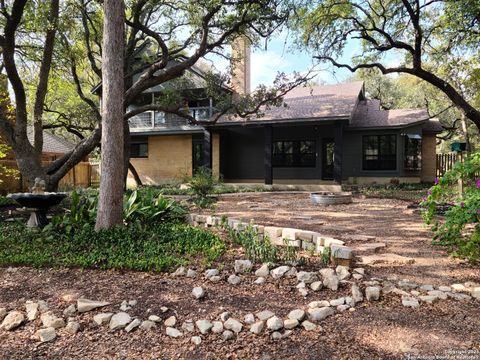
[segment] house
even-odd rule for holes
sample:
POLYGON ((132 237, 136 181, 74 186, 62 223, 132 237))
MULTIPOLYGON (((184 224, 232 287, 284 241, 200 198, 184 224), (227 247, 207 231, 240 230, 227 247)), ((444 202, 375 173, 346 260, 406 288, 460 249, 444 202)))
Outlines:
MULTIPOLYGON (((189 125, 185 119, 158 112, 145 112, 130 119, 131 141, 131 161, 145 184, 159 184, 171 182, 185 175, 191 175, 200 166, 210 167, 216 176, 221 176, 225 182, 240 183, 335 185, 346 183, 429 182, 434 180, 436 167, 436 135, 443 130, 437 119, 430 119, 425 109, 382 110, 378 101, 367 99, 363 82, 353 82, 343 84, 299 87, 291 91, 284 97, 285 107, 274 107, 265 111, 261 117, 246 119, 230 116, 222 116, 217 122, 207 126, 189 125)), ((202 96, 202 72, 194 67, 193 72, 196 95, 196 100, 186 99, 190 113, 198 119, 208 119, 215 111, 212 100, 202 96)), ((249 93, 250 59, 246 48, 245 55, 234 71, 232 82, 233 93, 249 93)), ((154 102, 155 96, 161 96, 161 88, 147 90, 144 94, 154 102)))

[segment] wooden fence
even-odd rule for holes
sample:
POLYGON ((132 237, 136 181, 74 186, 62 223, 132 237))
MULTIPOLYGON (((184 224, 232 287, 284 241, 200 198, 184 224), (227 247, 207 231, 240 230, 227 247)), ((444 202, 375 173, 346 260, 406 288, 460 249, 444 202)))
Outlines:
MULTIPOLYGON (((70 170, 60 182, 59 187, 60 190, 67 190, 79 187, 87 188, 85 187, 95 186, 98 182, 99 176, 98 165, 92 164, 88 162, 79 162, 74 168, 70 170)), ((2 182, 0 184, 0 193, 4 193, 28 191, 28 185, 19 172, 16 177, 1 177, 2 182)), ((12 169, 18 170, 18 168, 15 160, 0 160, 0 164, 12 169)), ((50 162, 44 162, 45 166, 50 162)))
POLYGON ((447 154, 437 154, 436 157, 436 177, 438 178, 443 176, 447 171, 451 170, 456 162, 459 161, 463 162, 463 155, 460 153, 449 153, 447 154))

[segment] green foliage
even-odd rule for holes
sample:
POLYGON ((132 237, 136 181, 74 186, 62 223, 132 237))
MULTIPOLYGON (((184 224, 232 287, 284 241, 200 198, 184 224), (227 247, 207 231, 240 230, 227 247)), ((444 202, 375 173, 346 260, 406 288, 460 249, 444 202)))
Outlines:
POLYGON ((46 266, 68 266, 86 268, 115 269, 127 269, 145 271, 166 271, 200 258, 208 264, 219 257, 225 250, 225 245, 219 237, 205 230, 182 224, 163 223, 154 224, 141 228, 135 226, 121 227, 96 232, 92 226, 84 226, 74 233, 63 233, 46 230, 41 232, 34 232, 28 229, 22 224, 10 224, 0 226, 0 266, 15 265, 46 266))
POLYGON ((331 248, 329 247, 324 247, 324 248, 321 255, 321 259, 322 263, 326 266, 330 263, 331 253, 331 248))
MULTIPOLYGON (((186 214, 185 208, 173 200, 168 199, 153 189, 149 188, 143 188, 124 195, 124 221, 127 225, 132 224, 138 227, 143 227, 160 222, 178 222, 184 219, 186 214)), ((57 232, 59 231, 68 234, 74 233, 81 229, 94 226, 96 218, 98 199, 98 191, 94 190, 88 190, 86 191, 72 191, 66 203, 67 211, 62 215, 57 215, 53 217, 51 222, 45 229, 57 232)))
POLYGON ((190 190, 193 195, 193 200, 196 205, 202 208, 205 208, 211 206, 214 200, 208 196, 213 193, 215 186, 217 182, 214 178, 211 169, 204 167, 200 167, 189 181, 188 183, 190 190))
POLYGON ((284 240, 284 246, 281 247, 273 246, 267 236, 259 237, 256 228, 250 225, 241 231, 232 228, 224 225, 228 232, 230 237, 234 243, 240 246, 244 249, 246 257, 253 262, 260 263, 265 263, 269 262, 273 263, 280 262, 296 262, 299 260, 296 248, 289 245, 288 240, 284 240))
MULTIPOLYGON (((18 171, 15 169, 10 168, 2 164, 0 164, 0 177, 12 177, 15 178, 18 176, 18 171)), ((0 144, 0 160, 6 157, 8 153, 11 149, 8 145, 4 144, 0 144)), ((4 181, 0 178, 0 184, 4 181)))
POLYGON ((424 215, 425 222, 431 226, 434 233, 434 243, 447 246, 453 256, 467 258, 472 261, 478 261, 480 257, 480 227, 479 223, 480 217, 480 153, 476 153, 463 163, 457 162, 451 171, 447 172, 428 192, 428 196, 422 204, 425 210, 424 215), (439 209, 446 207, 450 208, 445 212, 444 219, 438 218, 439 209), (463 194, 459 193, 458 184, 459 180, 463 181, 463 194))

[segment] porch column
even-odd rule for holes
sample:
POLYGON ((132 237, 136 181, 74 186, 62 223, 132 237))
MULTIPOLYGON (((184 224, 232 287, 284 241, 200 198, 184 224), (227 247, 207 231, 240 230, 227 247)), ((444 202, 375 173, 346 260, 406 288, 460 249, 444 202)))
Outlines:
POLYGON ((205 128, 207 129, 204 129, 203 147, 204 153, 204 161, 203 166, 209 169, 212 169, 212 134, 211 129, 205 128))
POLYGON ((343 146, 343 122, 336 122, 334 130, 334 163, 333 176, 334 182, 340 185, 342 182, 342 168, 343 146))
POLYGON ((273 185, 273 179, 272 156, 272 145, 273 131, 272 126, 266 124, 265 128, 265 132, 264 153, 264 166, 265 170, 264 179, 266 185, 273 185))

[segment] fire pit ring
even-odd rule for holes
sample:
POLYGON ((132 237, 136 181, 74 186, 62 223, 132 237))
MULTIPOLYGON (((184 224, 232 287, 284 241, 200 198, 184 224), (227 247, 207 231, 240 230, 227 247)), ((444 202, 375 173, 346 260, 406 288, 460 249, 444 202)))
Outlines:
POLYGON ((347 204, 352 202, 352 192, 314 192, 310 194, 311 202, 315 205, 328 205, 343 204, 347 204))

